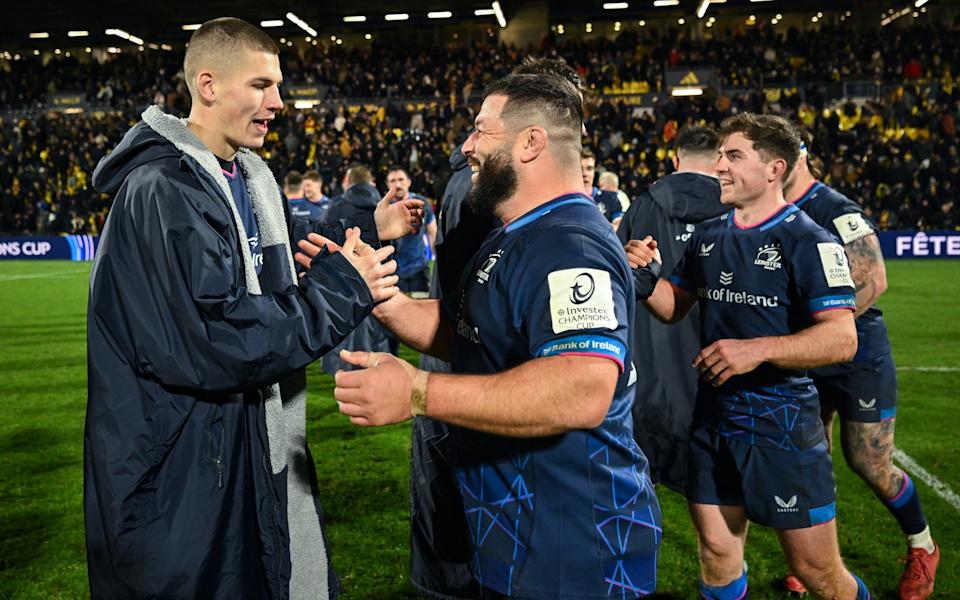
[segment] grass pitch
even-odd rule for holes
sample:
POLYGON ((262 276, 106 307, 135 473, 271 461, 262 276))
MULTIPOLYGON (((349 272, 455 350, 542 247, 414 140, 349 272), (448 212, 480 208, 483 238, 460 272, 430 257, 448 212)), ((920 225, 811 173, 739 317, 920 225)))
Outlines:
MULTIPOLYGON (((83 598, 88 596, 82 518, 82 436, 86 394, 85 311, 89 263, 0 261, 0 541, 0 598, 83 598)), ((332 381, 315 366, 310 368, 309 442, 315 459, 335 567, 342 578, 345 599, 417 598, 408 581, 408 523, 409 425, 363 430, 351 426, 332 402, 332 381)), ((957 391, 960 387, 960 261, 889 261, 890 288, 882 300, 898 366, 900 397, 896 445, 954 491, 960 490, 960 442, 957 438, 957 391)), ((867 582, 875 598, 894 598, 905 546, 894 520, 836 453, 840 544, 849 567, 867 582)), ((696 541, 681 496, 661 489, 665 531, 659 566, 658 596, 665 598, 695 598, 697 593, 696 541)), ((960 512, 915 478, 929 522, 943 551, 935 598, 960 598, 960 512)), ((752 598, 786 598, 776 584, 785 569, 774 533, 756 526, 751 531, 747 550, 752 598)))

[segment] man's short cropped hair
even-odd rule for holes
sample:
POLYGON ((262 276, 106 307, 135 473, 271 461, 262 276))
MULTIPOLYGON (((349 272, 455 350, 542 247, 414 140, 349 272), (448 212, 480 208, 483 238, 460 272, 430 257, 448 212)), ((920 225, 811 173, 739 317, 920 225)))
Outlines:
POLYGON ((801 139, 797 129, 786 120, 781 117, 773 115, 760 115, 752 113, 742 113, 725 119, 721 125, 720 136, 722 140, 736 133, 741 133, 752 142, 753 148, 759 153, 762 160, 768 162, 777 158, 783 159, 786 163, 785 177, 791 172, 798 158, 801 139))
POLYGON ((720 138, 719 133, 714 127, 700 126, 693 125, 682 128, 676 137, 675 146, 678 153, 698 155, 716 155, 720 144, 720 138))
POLYGON ((586 147, 581 148, 580 156, 581 160, 586 159, 592 158, 596 161, 596 156, 594 152, 586 147))
POLYGON ((310 180, 316 182, 322 182, 322 178, 320 174, 315 170, 307 170, 303 175, 303 180, 310 180))
POLYGON ((284 183, 287 187, 292 188, 298 188, 303 185, 304 176, 299 172, 294 170, 290 170, 287 174, 284 179, 284 183))
POLYGON ((388 175, 395 172, 403 172, 406 177, 409 178, 409 174, 406 168, 400 165, 391 165, 387 171, 388 175))
POLYGON ((484 98, 494 95, 506 96, 507 100, 503 107, 501 115, 506 122, 523 127, 536 124, 546 127, 553 139, 575 142, 577 154, 580 149, 580 135, 583 119, 583 108, 579 92, 572 83, 555 75, 545 74, 511 74, 491 84, 485 91, 484 98))
POLYGON ((584 83, 580 74, 563 59, 558 59, 528 56, 511 73, 516 74, 553 75, 569 81, 581 94, 584 90, 584 83))
POLYGON ((373 176, 370 170, 365 166, 356 164, 349 167, 347 173, 347 185, 351 186, 363 183, 370 184, 373 180, 373 176))
POLYGON ((213 65, 226 65, 243 50, 251 50, 279 54, 279 48, 270 36, 250 23, 234 17, 221 17, 206 22, 191 35, 184 59, 184 74, 190 93, 195 94, 194 88, 196 77, 203 68, 209 68, 213 65))
POLYGON ((598 186, 610 185, 611 187, 618 188, 619 186, 619 178, 617 174, 612 171, 603 171, 598 177, 598 186))

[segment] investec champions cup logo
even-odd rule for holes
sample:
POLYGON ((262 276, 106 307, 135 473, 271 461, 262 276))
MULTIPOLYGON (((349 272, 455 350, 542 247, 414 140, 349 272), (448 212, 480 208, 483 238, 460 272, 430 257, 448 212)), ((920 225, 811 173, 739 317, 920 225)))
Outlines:
POLYGON ((570 302, 575 305, 580 305, 590 300, 596 288, 596 284, 593 277, 588 273, 584 272, 577 276, 573 284, 570 289, 570 302))

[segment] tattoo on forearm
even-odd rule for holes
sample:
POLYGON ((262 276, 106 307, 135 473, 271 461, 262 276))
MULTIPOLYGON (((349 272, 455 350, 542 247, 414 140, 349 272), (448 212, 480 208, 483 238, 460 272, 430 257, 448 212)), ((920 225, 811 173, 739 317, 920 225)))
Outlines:
POLYGON ((845 245, 845 249, 855 287, 859 307, 862 302, 871 302, 878 295, 878 286, 876 280, 876 274, 878 270, 883 268, 883 260, 878 238, 874 233, 853 241, 845 245))

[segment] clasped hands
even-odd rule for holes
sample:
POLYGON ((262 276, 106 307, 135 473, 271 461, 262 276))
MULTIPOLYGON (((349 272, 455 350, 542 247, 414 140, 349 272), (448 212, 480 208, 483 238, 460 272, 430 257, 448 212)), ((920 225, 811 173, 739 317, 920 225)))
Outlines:
POLYGON ((338 371, 335 375, 334 397, 341 413, 349 417, 351 423, 360 426, 379 426, 399 423, 411 417, 411 400, 414 382, 419 370, 409 363, 390 354, 378 352, 354 352, 342 350, 339 357, 349 364, 364 368, 352 371, 338 371))

